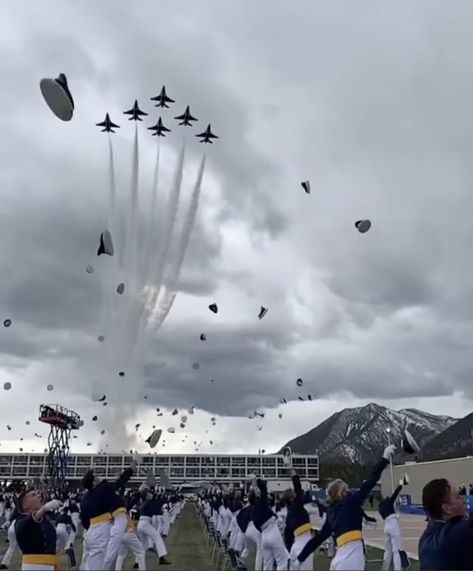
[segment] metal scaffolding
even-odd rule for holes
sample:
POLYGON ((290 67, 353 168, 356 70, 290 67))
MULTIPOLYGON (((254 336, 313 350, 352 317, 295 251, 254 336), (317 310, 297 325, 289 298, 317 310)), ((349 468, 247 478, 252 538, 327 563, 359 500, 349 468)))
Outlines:
POLYGON ((59 498, 63 498, 68 489, 67 478, 67 464, 70 453, 70 441, 72 430, 77 430, 83 424, 78 414, 56 404, 57 405, 41 405, 40 408, 39 420, 50 425, 50 430, 48 438, 48 449, 46 482, 49 493, 59 498))

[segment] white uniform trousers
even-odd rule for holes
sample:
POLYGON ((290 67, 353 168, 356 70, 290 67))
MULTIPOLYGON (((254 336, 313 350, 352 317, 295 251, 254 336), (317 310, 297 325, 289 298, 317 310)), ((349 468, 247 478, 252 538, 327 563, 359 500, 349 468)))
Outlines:
POLYGON ((83 569, 86 571, 93 571, 102 570, 110 533, 111 523, 110 521, 106 521, 91 525, 84 535, 84 543, 85 555, 82 561, 83 569))
POLYGON ((309 555, 305 561, 301 563, 296 563, 297 558, 307 543, 312 537, 311 531, 307 531, 302 534, 294 537, 294 541, 290 553, 290 561, 291 559, 290 569, 296 568, 302 571, 312 571, 313 567, 313 554, 309 555))
POLYGON ((247 529, 245 533, 245 539, 247 543, 248 547, 254 545, 256 550, 255 565, 255 571, 262 571, 263 567, 263 563, 262 540, 261 533, 254 525, 253 521, 250 521, 248 525, 247 529))
POLYGON ((398 517, 395 513, 386 518, 384 523, 385 543, 385 548, 382 567, 382 571, 387 571, 390 569, 391 561, 393 558, 394 568, 395 571, 401 571, 401 561, 399 551, 402 549, 401 544, 401 532, 398 517))
POLYGON ((103 571, 111 571, 115 568, 115 564, 122 541, 123 535, 127 532, 128 522, 127 512, 122 512, 115 515, 110 531, 109 539, 103 566, 103 571))
POLYGON ((7 550, 4 555, 2 561, 1 559, 1 564, 9 568, 13 558, 18 546, 16 538, 15 529, 15 522, 13 521, 10 525, 8 529, 8 535, 9 545, 7 550))
POLYGON ((75 533, 72 529, 71 535, 71 539, 72 547, 75 540, 83 529, 82 526, 79 513, 74 511, 71 515, 71 519, 76 529, 75 533))
POLYGON ((161 536, 153 526, 150 517, 144 516, 140 516, 137 528, 138 537, 144 546, 146 545, 149 538, 156 548, 159 557, 167 555, 166 548, 161 536))
POLYGON ((69 544, 69 533, 67 529, 67 525, 64 523, 58 523, 56 527, 56 553, 58 554, 66 549, 69 544))
POLYGON ((332 561, 330 567, 330 571, 365 571, 365 556, 363 542, 360 540, 356 540, 345 544, 337 548, 335 556, 332 561))
POLYGON ((163 509, 162 520, 162 525, 161 534, 165 537, 169 536, 170 526, 170 514, 168 509, 163 509))
POLYGON ((123 566, 124 561, 129 551, 131 551, 134 555, 140 571, 146 571, 145 550, 136 533, 128 531, 123 536, 116 561, 115 570, 117 571, 121 571, 123 566))
POLYGON ((272 571, 274 561, 276 561, 278 571, 286 571, 289 558, 289 553, 285 546, 275 518, 271 518, 262 525, 262 530, 261 537, 262 541, 263 567, 263 571, 272 571))

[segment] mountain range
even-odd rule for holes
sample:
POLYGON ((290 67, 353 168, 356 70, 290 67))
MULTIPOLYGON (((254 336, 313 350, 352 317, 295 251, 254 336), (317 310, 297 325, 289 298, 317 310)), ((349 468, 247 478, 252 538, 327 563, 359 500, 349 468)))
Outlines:
POLYGON ((401 442, 403 431, 407 428, 421 447, 420 459, 437 459, 440 450, 444 454, 458 455, 460 450, 466 450, 468 445, 472 448, 470 432, 473 427, 473 413, 461 420, 448 416, 440 416, 409 408, 396 411, 374 403, 362 407, 348 408, 334 414, 326 420, 305 434, 291 440, 282 448, 289 445, 295 454, 318 454, 322 463, 371 465, 378 460, 389 441, 397 446, 398 453, 395 460, 402 460, 401 442))

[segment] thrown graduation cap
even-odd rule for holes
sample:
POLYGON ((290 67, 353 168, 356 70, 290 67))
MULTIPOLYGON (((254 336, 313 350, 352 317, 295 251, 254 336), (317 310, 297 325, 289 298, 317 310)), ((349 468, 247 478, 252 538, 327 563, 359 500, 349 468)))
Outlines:
POLYGON ((26 421, 25 422, 26 425, 30 425, 30 421, 28 420, 26 421))
POLYGON ((94 269, 92 265, 87 265, 85 269, 88 274, 92 274, 94 271, 94 269))
POLYGON ((98 419, 98 417, 97 416, 93 416, 92 421, 97 421, 98 419))
POLYGON ((179 411, 177 410, 179 409, 175 408, 172 413, 172 415, 177 415, 179 411))
POLYGON ((268 310, 268 309, 263 306, 262 305, 258 316, 258 317, 260 320, 267 314, 268 310))
POLYGON ((11 426, 9 425, 7 425, 7 428, 10 432, 11 430, 11 426))
POLYGON ((98 341, 100 342, 104 342, 105 340, 105 336, 103 335, 99 335, 98 337, 98 341))
POLYGON ((74 102, 68 86, 67 79, 65 75, 62 72, 56 79, 48 78, 41 79, 40 84, 40 90, 48 106, 55 115, 60 119, 64 121, 70 121, 73 115, 74 107, 74 102))
POLYGON ((170 427, 167 429, 168 433, 174 434, 175 432, 175 428, 171 427, 170 427))
POLYGON ((54 390, 54 386, 52 384, 48 384, 47 387, 47 391, 51 391, 54 390))
POLYGON ((278 416, 279 419, 282 419, 283 417, 282 413, 279 413, 278 416))
POLYGON ((194 413, 194 408, 196 407, 192 406, 189 410, 188 408, 188 414, 193 415, 194 413))
POLYGON ((10 319, 7 319, 3 321, 3 326, 7 328, 11 326, 12 322, 10 319))
POLYGON ((158 429, 153 431, 146 441, 150 446, 150 448, 155 448, 157 445, 160 439, 162 434, 162 429, 158 429))
POLYGON ((210 379, 210 382, 213 383, 214 383, 214 379, 210 379))
POLYGON ((407 454, 411 454, 411 455, 416 453, 419 452, 420 448, 419 446, 413 437, 407 429, 405 430, 404 431, 404 435, 402 441, 402 446, 404 450, 407 454))
POLYGON ((304 189, 307 194, 310 194, 311 190, 310 185, 310 181, 308 180, 304 181, 302 181, 301 184, 302 188, 304 189))
POLYGON ((125 289, 125 284, 123 283, 119 283, 117 287, 117 292, 120 296, 121 295, 123 294, 125 289))
POLYGON ((185 428, 185 423, 182 423, 181 421, 180 426, 181 429, 185 428))
POLYGON ((363 219, 365 220, 359 220, 355 222, 355 227, 357 228, 360 233, 364 233, 368 232, 371 227, 371 221, 367 219, 363 219))
POLYGON ((216 314, 218 313, 218 307, 216 303, 213 303, 208 306, 211 311, 216 314))
POLYGON ((281 404, 287 404, 287 400, 285 398, 281 398, 280 401, 281 404))
POLYGON ((312 401, 312 397, 311 394, 308 394, 307 397, 309 401, 312 401))
POLYGON ((200 365, 198 362, 194 362, 192 365, 192 368, 195 370, 199 369, 200 365))
POLYGON ((121 371, 117 374, 121 377, 124 377, 125 376, 125 372, 123 371, 121 371))
POLYGON ((3 386, 4 390, 10 390, 12 386, 10 382, 5 382, 3 386))
POLYGON ((181 418, 181 422, 184 423, 186 423, 188 419, 187 416, 183 415, 181 418))
POLYGON ((104 254, 111 256, 114 256, 114 251, 113 244, 110 232, 106 229, 100 236, 100 242, 99 247, 97 252, 97 256, 104 254))
POLYGON ((101 402, 105 401, 106 397, 107 396, 102 393, 93 393, 91 399, 92 397, 92 401, 97 402, 101 402))
POLYGON ((405 486, 410 484, 410 480, 407 473, 405 473, 402 480, 402 485, 405 486))
POLYGON ((297 398, 301 401, 304 401, 304 398, 301 396, 300 396, 297 398))
POLYGON ((105 430, 104 428, 101 432, 101 435, 105 434, 105 430))
POLYGON ((300 378, 298 378, 296 382, 297 386, 301 387, 303 384, 303 380, 300 378))
POLYGON ((201 332, 200 339, 202 341, 206 341, 207 339, 206 334, 202 333, 201 332))

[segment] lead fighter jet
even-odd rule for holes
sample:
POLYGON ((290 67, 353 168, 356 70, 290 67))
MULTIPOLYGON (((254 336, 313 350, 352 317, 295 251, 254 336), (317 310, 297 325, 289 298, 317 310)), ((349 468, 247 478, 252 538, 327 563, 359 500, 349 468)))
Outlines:
POLYGON ((166 137, 166 132, 170 132, 171 130, 163 125, 161 117, 159 117, 158 122, 153 126, 148 128, 148 130, 156 131, 152 133, 152 136, 159 136, 166 137))
POLYGON ((168 106, 167 103, 174 103, 175 101, 169 97, 167 96, 165 86, 163 86, 161 91, 160 94, 155 97, 150 98, 153 101, 157 101, 156 106, 157 107, 162 107, 169 108, 169 104, 168 106))
POLYGON ((189 106, 187 106, 185 112, 181 115, 180 116, 176 116, 175 119, 180 120, 179 126, 180 125, 192 126, 191 121, 197 121, 199 120, 191 115, 189 106))
POLYGON ((116 124, 113 123, 110 118, 108 113, 107 113, 103 122, 95 124, 97 125, 95 126, 104 127, 101 131, 104 132, 109 132, 114 133, 116 132, 112 129, 119 128, 120 128, 120 126, 116 124))
POLYGON ((139 116, 145 116, 149 115, 147 113, 140 110, 138 104, 137 100, 135 100, 133 107, 129 110, 124 112, 124 114, 127 114, 132 116, 128 120, 142 121, 141 117, 139 116))
POLYGON ((205 131, 199 134, 195 135, 197 137, 202 139, 202 140, 198 142, 202 143, 208 143, 213 144, 213 141, 210 139, 218 139, 219 137, 212 133, 211 130, 211 124, 209 124, 205 130, 205 131))

